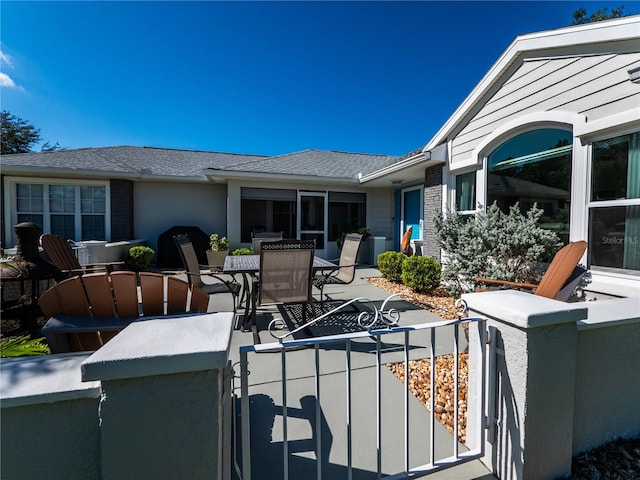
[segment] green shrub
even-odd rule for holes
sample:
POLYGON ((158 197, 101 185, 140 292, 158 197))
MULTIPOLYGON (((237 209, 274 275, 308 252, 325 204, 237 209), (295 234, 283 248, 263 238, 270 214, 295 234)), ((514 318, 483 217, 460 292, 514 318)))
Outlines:
POLYGON ((431 257, 423 256, 411 256, 404 259, 402 265, 401 279, 403 284, 409 287, 416 292, 429 292, 439 286, 441 275, 441 265, 437 260, 431 257))
POLYGON ((387 251, 378 255, 378 268, 384 278, 394 282, 400 282, 401 280, 402 268, 403 262, 406 257, 403 253, 394 251, 387 251))
POLYGON ((503 280, 535 283, 540 280, 541 272, 531 267, 538 262, 549 262, 562 244, 555 232, 541 228, 538 222, 544 211, 535 204, 526 214, 522 214, 517 203, 505 214, 494 202, 485 215, 463 216, 456 212, 437 215, 434 220, 437 243, 444 252, 442 279, 443 286, 453 295, 475 290, 475 277, 485 277, 503 280))
POLYGON ((250 255, 254 254, 253 250, 250 248, 237 248, 230 253, 235 256, 242 255, 250 255))
POLYGON ((129 249, 127 258, 124 260, 127 267, 134 271, 138 272, 146 270, 151 266, 155 252, 150 247, 144 246, 134 246, 129 249))

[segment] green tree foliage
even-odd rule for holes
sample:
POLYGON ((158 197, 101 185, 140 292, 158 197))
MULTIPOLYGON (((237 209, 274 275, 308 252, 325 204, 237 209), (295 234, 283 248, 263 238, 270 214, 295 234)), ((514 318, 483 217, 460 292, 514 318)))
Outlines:
POLYGON ((607 8, 603 8, 588 15, 584 7, 582 7, 573 13, 573 20, 571 25, 578 25, 592 23, 610 19, 613 19, 623 17, 623 10, 624 6, 620 6, 613 9, 607 15, 607 8))
POLYGON ((40 140, 40 131, 22 119, 13 115, 7 111, 2 111, 0 115, 1 127, 1 154, 27 153, 31 151, 31 146, 40 140))
POLYGON ((533 267, 537 262, 548 262, 562 245, 556 234, 541 227, 538 222, 544 212, 535 205, 524 215, 516 202, 506 214, 494 203, 488 210, 486 214, 466 217, 454 212, 437 215, 434 220, 438 244, 445 254, 443 262, 442 283, 452 295, 458 295, 463 292, 473 291, 476 277, 484 277, 512 281, 537 282, 542 274, 533 267))
MULTIPOLYGON (((32 151, 31 147, 41 140, 40 131, 26 121, 14 115, 7 111, 1 111, 0 116, 1 135, 0 138, 0 154, 6 154, 27 153, 32 151)), ((62 149, 58 143, 52 146, 49 142, 45 142, 40 151, 53 151, 62 149)))

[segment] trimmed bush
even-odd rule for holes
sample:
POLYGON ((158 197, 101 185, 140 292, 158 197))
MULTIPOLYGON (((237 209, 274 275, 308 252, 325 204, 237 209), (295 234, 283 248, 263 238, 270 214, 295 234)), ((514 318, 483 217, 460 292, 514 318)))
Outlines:
POLYGON ((401 282, 402 266, 406 257, 403 253, 394 251, 387 251, 378 255, 378 268, 384 278, 394 282, 401 282))
POLYGON ((134 246, 129 249, 127 258, 125 260, 127 267, 134 271, 138 272, 146 270, 151 266, 155 252, 150 247, 144 246, 134 246))
POLYGON ((437 260, 431 257, 423 256, 411 256, 404 259, 402 265, 401 279, 404 285, 409 287, 416 292, 427 293, 439 286, 441 275, 441 265, 437 260))
POLYGON ((254 254, 253 250, 250 248, 246 248, 242 247, 244 248, 238 248, 232 251, 231 254, 233 256, 246 255, 250 255, 254 254))

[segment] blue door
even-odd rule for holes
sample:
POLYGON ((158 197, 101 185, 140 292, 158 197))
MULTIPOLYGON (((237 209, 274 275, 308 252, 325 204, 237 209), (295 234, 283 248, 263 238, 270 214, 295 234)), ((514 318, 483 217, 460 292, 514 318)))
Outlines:
POLYGON ((422 185, 408 189, 403 189, 401 196, 401 217, 399 237, 401 238, 404 233, 409 227, 413 228, 411 240, 422 240, 423 208, 423 193, 422 185))

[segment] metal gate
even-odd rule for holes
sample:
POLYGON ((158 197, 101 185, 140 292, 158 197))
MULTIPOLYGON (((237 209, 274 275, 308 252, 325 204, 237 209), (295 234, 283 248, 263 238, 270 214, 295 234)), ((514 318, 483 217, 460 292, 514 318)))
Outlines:
POLYGON ((234 399, 234 464, 237 476, 243 480, 254 478, 346 478, 361 477, 395 479, 415 478, 479 458, 483 455, 487 419, 493 416, 486 410, 487 400, 486 377, 488 358, 486 318, 468 318, 402 327, 397 325, 398 316, 385 327, 344 334, 240 347, 240 397, 234 399), (427 360, 432 367, 442 355, 451 355, 453 367, 453 392, 455 400, 445 413, 453 416, 452 433, 446 432, 438 419, 443 414, 436 403, 436 368, 431 368, 428 376, 429 400, 416 408, 416 397, 411 393, 410 362, 427 360), (475 381, 475 399, 467 398, 466 433, 473 432, 473 437, 460 442, 459 406, 460 360, 465 353, 471 356, 467 361, 474 366, 468 377, 469 386, 475 381), (280 369, 280 378, 270 383, 271 393, 266 395, 267 382, 255 377, 249 386, 251 363, 257 368, 267 368, 270 373, 280 369), (391 378, 385 370, 390 363, 404 366, 404 379, 391 378), (270 413, 265 414, 258 404, 266 398, 270 413), (291 423, 299 425, 302 418, 308 428, 292 428, 291 423), (477 338, 478 346, 469 345, 468 338, 477 338), (296 370, 308 367, 308 373, 301 374, 296 370), (255 423, 261 424, 263 429, 257 434, 255 423), (306 438, 300 438, 300 431, 309 433, 306 438), (301 393, 303 382, 310 387, 301 393), (473 336, 468 335, 470 329, 477 329, 473 336))

